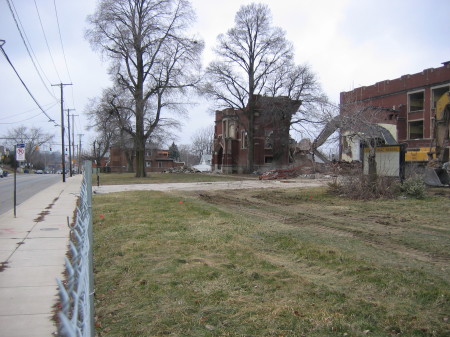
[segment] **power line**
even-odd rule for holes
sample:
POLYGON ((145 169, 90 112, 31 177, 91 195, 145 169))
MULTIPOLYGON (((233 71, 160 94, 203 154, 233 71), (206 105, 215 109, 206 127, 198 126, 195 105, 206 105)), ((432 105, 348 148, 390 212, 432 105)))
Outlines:
MULTIPOLYGON (((20 18, 15 7, 13 2, 9 0, 6 0, 12 16, 15 22, 17 28, 19 32, 20 36, 29 56, 36 71, 42 83, 47 91, 52 97, 56 99, 53 93, 52 94, 44 81, 41 74, 42 73, 49 83, 50 82, 42 69, 41 65, 40 65, 29 41, 25 31, 21 23, 20 18), (38 66, 41 69, 41 73, 38 69, 38 66), (33 57, 31 54, 34 54, 34 59, 33 57), (39 64, 37 67, 36 63, 39 64)), ((59 73, 58 76, 59 78, 59 73)))
POLYGON ((30 120, 36 117, 41 115, 40 113, 38 114, 33 116, 26 119, 24 119, 20 121, 5 123, 0 123, 0 125, 8 125, 15 124, 30 120))
POLYGON ((40 15, 36 1, 37 0, 34 0, 34 2, 37 13, 41 28, 43 33, 47 48, 48 51, 53 65, 56 73, 59 79, 60 79, 59 73, 58 73, 56 65, 52 54, 49 46, 47 38, 45 32, 40 15))
POLYGON ((58 29, 61 46, 64 58, 66 68, 67 72, 70 82, 72 82, 72 81, 68 67, 65 53, 63 43, 62 36, 60 28, 59 19, 56 4, 56 0, 54 0, 54 6, 56 17, 58 29))
POLYGON ((28 88, 24 81, 22 79, 14 66, 3 48, 3 44, 6 42, 4 40, 0 40, 0 48, 3 54, 8 62, 27 91, 30 96, 31 97, 42 112, 49 120, 49 122, 53 122, 57 127, 58 125, 46 112, 41 106, 28 88))
MULTIPOLYGON (((0 121, 6 120, 17 117, 21 115, 27 114, 27 113, 35 111, 35 110, 39 108, 32 108, 20 113, 15 113, 14 116, 8 116, 0 118, 0 121)), ((59 102, 53 102, 55 103, 51 103, 43 105, 46 109, 46 111, 50 109, 55 106, 59 102)), ((7 123, 2 123, 5 124, 9 124, 7 123)), ((1 122, 0 124, 2 124, 1 122)))

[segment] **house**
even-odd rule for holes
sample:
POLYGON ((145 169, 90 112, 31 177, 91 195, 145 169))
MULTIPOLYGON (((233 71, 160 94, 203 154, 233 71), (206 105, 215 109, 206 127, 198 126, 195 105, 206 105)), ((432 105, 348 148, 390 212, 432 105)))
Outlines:
MULTIPOLYGON (((369 86, 360 87, 348 92, 340 93, 341 115, 345 109, 354 105, 359 105, 367 108, 367 113, 376 109, 378 113, 374 122, 390 132, 397 142, 406 144, 407 160, 413 158, 412 154, 419 152, 423 153, 422 160, 426 160, 426 153, 433 144, 434 139, 433 130, 436 111, 436 103, 442 96, 450 90, 450 61, 442 63, 442 67, 426 69, 416 74, 402 76, 392 80, 385 80, 369 86)), ((341 160, 359 159, 356 149, 360 145, 343 140, 341 147, 341 160)))
MULTIPOLYGON (((165 150, 159 149, 153 146, 149 146, 146 150, 145 155, 145 162, 146 172, 162 172, 168 169, 181 166, 184 166, 184 162, 176 162, 173 158, 169 158, 169 150, 165 150)), ((130 172, 130 166, 129 162, 131 159, 134 163, 134 168, 136 164, 135 161, 135 156, 132 150, 128 150, 128 155, 132 157, 127 159, 127 154, 125 150, 119 147, 115 146, 110 148, 110 158, 109 162, 111 170, 111 172, 130 172)))
MULTIPOLYGON (((285 97, 272 97, 256 96, 256 110, 254 116, 254 170, 260 170, 287 167, 289 163, 289 149, 290 139, 289 134, 291 119, 302 103, 285 97)), ((246 171, 248 154, 248 119, 242 110, 227 109, 215 112, 214 151, 212 161, 213 169, 225 173, 242 173, 246 171)))

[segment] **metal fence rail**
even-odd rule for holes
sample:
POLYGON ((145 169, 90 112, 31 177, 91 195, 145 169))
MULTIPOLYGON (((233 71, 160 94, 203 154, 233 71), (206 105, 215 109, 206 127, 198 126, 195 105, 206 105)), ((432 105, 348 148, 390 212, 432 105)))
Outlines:
POLYGON ((95 335, 94 316, 94 300, 92 246, 92 163, 87 160, 84 164, 83 180, 81 187, 79 203, 76 214, 76 219, 75 223, 71 229, 71 237, 69 245, 70 258, 65 257, 66 267, 66 282, 57 279, 59 290, 61 309, 58 315, 60 321, 59 326, 59 336, 70 337, 92 337, 95 335))

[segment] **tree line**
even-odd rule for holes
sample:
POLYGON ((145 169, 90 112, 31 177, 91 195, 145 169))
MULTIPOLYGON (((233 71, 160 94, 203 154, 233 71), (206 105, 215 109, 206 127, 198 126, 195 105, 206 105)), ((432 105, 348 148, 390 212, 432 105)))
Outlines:
POLYGON ((255 3, 241 6, 235 16, 234 25, 226 32, 218 36, 214 60, 203 70, 200 61, 205 45, 198 36, 188 34, 196 16, 188 0, 101 0, 94 13, 88 17, 89 27, 86 32, 86 37, 94 50, 98 50, 109 63, 109 73, 111 77, 111 86, 103 91, 102 95, 91 99, 87 111, 92 121, 91 126, 99 133, 98 144, 106 148, 113 142, 122 146, 134 154, 136 178, 146 176, 145 165, 145 149, 147 144, 169 138, 180 126, 179 115, 186 115, 192 106, 192 97, 198 94, 206 96, 217 109, 231 108, 242 111, 248 121, 247 129, 249 149, 247 167, 250 172, 253 168, 253 141, 256 100, 258 96, 278 97, 285 96, 300 103, 300 108, 291 118, 292 128, 301 127, 304 121, 319 121, 322 117, 318 105, 326 103, 327 99, 321 89, 316 77, 307 64, 298 65, 294 63, 294 52, 292 44, 285 37, 286 33, 280 28, 273 26, 270 9, 267 5, 255 3))

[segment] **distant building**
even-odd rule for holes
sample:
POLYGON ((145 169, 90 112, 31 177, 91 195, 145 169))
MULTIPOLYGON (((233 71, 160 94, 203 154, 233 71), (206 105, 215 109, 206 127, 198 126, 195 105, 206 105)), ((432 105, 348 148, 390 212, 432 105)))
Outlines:
MULTIPOLYGON (((443 67, 426 69, 413 75, 404 75, 393 80, 384 80, 373 85, 360 87, 348 92, 341 92, 340 97, 340 106, 347 106, 353 104, 360 104, 367 107, 384 108, 382 114, 378 115, 376 123, 390 131, 397 142, 406 144, 408 153, 432 146, 433 137, 433 125, 436 112, 436 103, 440 97, 450 90, 450 61, 442 63, 443 67)), ((359 159, 354 157, 348 158, 347 154, 356 152, 346 149, 346 145, 355 147, 355 144, 341 144, 341 159, 359 159)))
MULTIPOLYGON (((255 113, 254 130, 254 170, 264 170, 276 167, 286 167, 290 164, 289 157, 289 151, 290 139, 289 134, 291 118, 294 113, 299 109, 301 102, 292 100, 286 97, 270 97, 258 96, 256 103, 257 108, 255 113)), ((246 171, 248 154, 248 138, 247 134, 248 126, 248 121, 242 110, 226 109, 221 111, 216 111, 214 137, 214 151, 212 160, 213 168, 224 173, 242 173, 246 171)))
MULTIPOLYGON (((147 148, 145 154, 145 166, 146 172, 162 172, 168 169, 181 166, 184 166, 184 162, 178 162, 171 158, 169 158, 169 150, 165 150, 154 148, 147 148)), ((110 152, 109 165, 111 172, 126 172, 130 171, 130 167, 125 150, 119 147, 111 147, 110 152)), ((130 150, 130 155, 132 159, 134 167, 136 167, 134 151, 130 150)))

